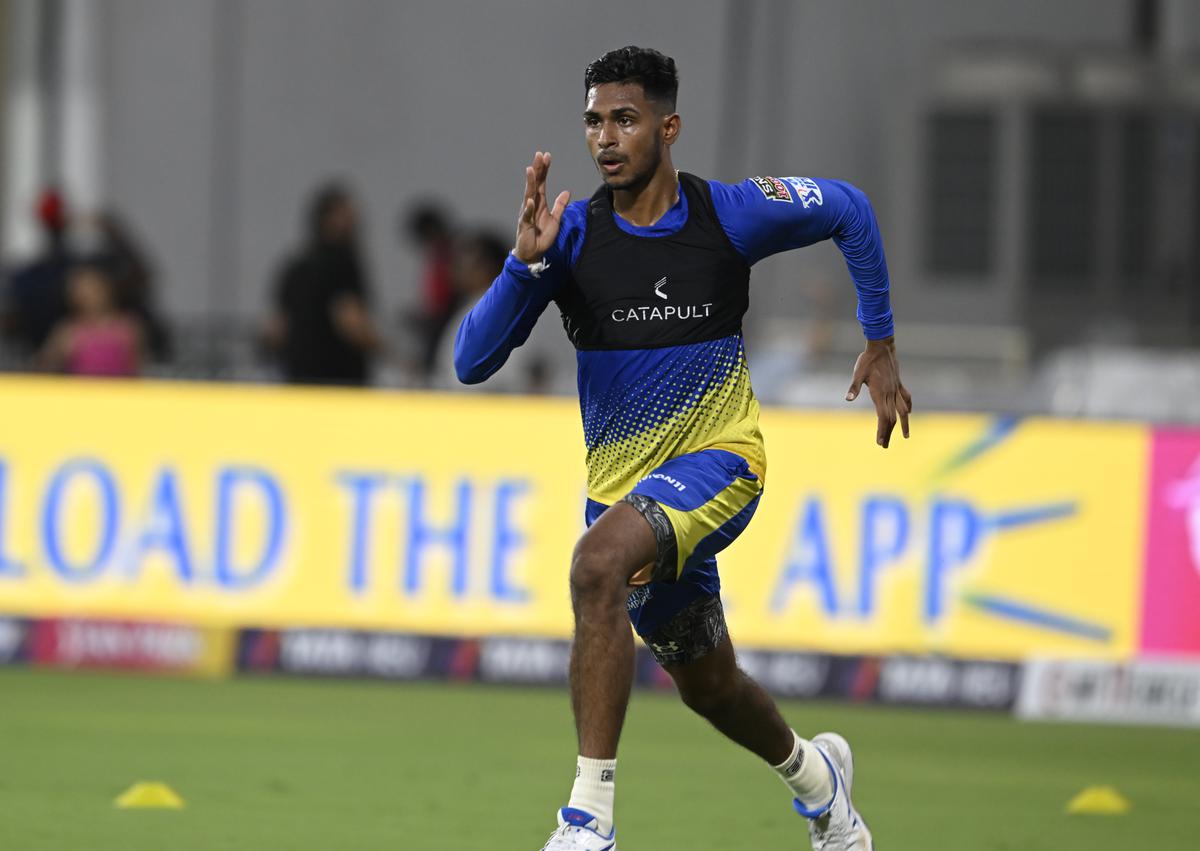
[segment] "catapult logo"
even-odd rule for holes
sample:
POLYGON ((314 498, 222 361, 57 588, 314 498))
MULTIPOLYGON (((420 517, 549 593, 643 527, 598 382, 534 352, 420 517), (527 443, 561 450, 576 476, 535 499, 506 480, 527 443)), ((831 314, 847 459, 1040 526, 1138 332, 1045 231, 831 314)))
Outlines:
MULTIPOLYGON (((693 320, 708 318, 711 313, 712 303, 685 305, 649 305, 631 308, 617 308, 612 311, 611 318, 613 322, 667 321, 693 320)), ((653 295, 668 302, 671 298, 664 290, 668 283, 668 276, 663 276, 652 285, 653 295)))

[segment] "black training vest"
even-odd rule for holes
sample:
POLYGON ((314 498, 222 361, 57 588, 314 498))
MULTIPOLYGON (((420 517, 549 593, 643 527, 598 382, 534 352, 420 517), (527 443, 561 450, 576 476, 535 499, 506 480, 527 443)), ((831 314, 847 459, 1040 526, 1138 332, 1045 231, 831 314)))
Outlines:
POLYGON ((578 350, 642 349, 681 345, 723 338, 739 332, 748 304, 749 266, 735 249, 716 216, 707 182, 693 175, 681 172, 678 177, 688 205, 687 221, 677 233, 660 237, 638 237, 625 232, 614 221, 610 190, 602 186, 589 202, 584 243, 571 276, 556 298, 568 336, 578 350))

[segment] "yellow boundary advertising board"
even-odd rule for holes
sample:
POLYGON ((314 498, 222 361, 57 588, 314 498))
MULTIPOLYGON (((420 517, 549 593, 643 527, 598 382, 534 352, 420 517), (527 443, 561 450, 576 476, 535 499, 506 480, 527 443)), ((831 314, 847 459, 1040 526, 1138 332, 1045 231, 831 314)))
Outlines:
MULTIPOLYGON (((333 626, 457 635, 510 634, 569 637, 568 561, 583 524, 584 472, 578 409, 570 400, 200 385, 7 378, 0 381, 5 423, 0 439, 0 613, 39 616, 93 616, 231 626, 333 626)), ((914 438, 884 451, 873 445, 874 418, 860 405, 857 414, 763 412, 769 464, 764 498, 755 520, 720 560, 732 635, 747 646, 854 652, 935 652, 972 657, 1021 658, 1029 654, 1120 658, 1132 655, 1138 630, 1144 489, 1149 432, 1137 426, 931 415, 914 419, 914 438)))

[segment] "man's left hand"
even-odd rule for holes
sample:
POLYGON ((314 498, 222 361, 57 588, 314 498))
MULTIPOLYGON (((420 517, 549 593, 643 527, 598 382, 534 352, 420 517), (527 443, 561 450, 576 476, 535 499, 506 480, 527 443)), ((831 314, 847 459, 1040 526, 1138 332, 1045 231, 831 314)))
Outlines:
POLYGON ((898 419, 905 439, 910 436, 909 417, 912 407, 912 397, 900 380, 898 362, 895 351, 894 336, 879 340, 868 340, 864 352, 857 357, 850 387, 846 395, 846 401, 854 401, 859 394, 862 385, 866 383, 877 414, 877 444, 886 449, 898 419))

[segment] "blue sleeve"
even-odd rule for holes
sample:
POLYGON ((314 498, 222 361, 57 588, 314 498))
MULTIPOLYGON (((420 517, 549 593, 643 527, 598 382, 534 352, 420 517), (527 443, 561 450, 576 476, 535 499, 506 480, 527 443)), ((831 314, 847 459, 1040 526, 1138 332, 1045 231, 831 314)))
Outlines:
POLYGON ((586 202, 576 202, 565 209, 556 241, 543 258, 549 265, 536 278, 527 266, 510 254, 501 272, 481 299, 468 313, 457 330, 454 348, 454 365, 459 381, 468 384, 481 383, 500 369, 512 351, 527 340, 536 322, 568 277, 581 249, 586 221, 586 202))
POLYGON ((843 255, 858 295, 857 317, 867 339, 881 339, 893 335, 893 323, 889 292, 889 279, 882 241, 874 212, 865 193, 849 183, 827 179, 755 177, 733 185, 710 181, 711 192, 717 216, 734 246, 751 265, 774 254, 832 238, 843 255))

